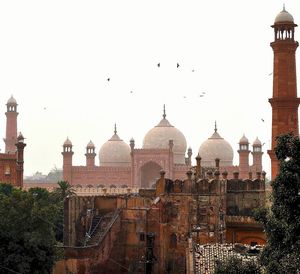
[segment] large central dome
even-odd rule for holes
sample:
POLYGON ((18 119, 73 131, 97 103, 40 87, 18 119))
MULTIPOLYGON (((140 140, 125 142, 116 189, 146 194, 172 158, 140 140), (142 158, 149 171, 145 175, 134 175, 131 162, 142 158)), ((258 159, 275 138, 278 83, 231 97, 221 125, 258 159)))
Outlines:
POLYGON ((202 166, 211 167, 215 166, 215 160, 216 158, 220 159, 220 166, 232 166, 233 164, 233 150, 230 144, 225 140, 221 137, 217 131, 217 129, 215 126, 215 131, 212 136, 202 143, 199 149, 199 154, 202 160, 201 159, 201 164, 202 166))
POLYGON ((173 144, 174 162, 176 164, 185 164, 185 154, 187 146, 185 138, 181 131, 174 127, 170 123, 166 118, 165 110, 164 108, 163 118, 158 125, 151 129, 145 136, 143 142, 143 149, 169 149, 169 140, 173 140, 173 144))

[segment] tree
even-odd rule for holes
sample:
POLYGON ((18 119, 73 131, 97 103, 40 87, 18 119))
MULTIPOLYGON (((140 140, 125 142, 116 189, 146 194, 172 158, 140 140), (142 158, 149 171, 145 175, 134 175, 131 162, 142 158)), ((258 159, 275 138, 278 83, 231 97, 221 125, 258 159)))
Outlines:
POLYGON ((300 273, 300 193, 299 189, 300 185, 300 139, 292 134, 286 135, 282 135, 277 138, 277 146, 275 150, 276 155, 280 163, 280 167, 279 174, 271 184, 273 189, 272 198, 272 205, 270 209, 262 208, 255 212, 255 218, 263 224, 267 239, 267 243, 261 255, 261 263, 266 269, 267 273, 300 273))
POLYGON ((76 194, 72 186, 66 181, 58 181, 57 185, 60 187, 55 190, 55 193, 59 195, 60 199, 63 201, 68 197, 76 195, 76 194))
POLYGON ((0 267, 0 273, 26 273, 35 274, 51 273, 54 263, 57 258, 57 252, 54 228, 54 221, 57 215, 58 209, 56 205, 47 201, 49 194, 46 190, 36 189, 27 192, 16 188, 12 188, 4 184, 0 184, 0 267))
POLYGON ((252 260, 246 261, 241 261, 243 260, 236 257, 230 257, 230 258, 224 261, 216 261, 216 264, 214 274, 259 274, 261 273, 259 265, 252 260))

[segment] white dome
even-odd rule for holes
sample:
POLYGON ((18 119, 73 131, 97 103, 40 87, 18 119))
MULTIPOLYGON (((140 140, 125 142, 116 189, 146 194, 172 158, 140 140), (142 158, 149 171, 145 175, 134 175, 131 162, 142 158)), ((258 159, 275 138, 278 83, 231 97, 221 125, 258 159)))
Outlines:
POLYGON ((174 164, 185 164, 185 154, 187 146, 186 140, 184 136, 181 131, 180 131, 169 123, 169 122, 166 118, 165 112, 164 110, 163 118, 158 125, 151 129, 145 136, 143 142, 143 149, 169 149, 169 140, 173 140, 173 144, 174 164))
POLYGON ((285 22, 289 22, 294 23, 294 20, 292 15, 285 10, 285 7, 283 7, 283 10, 277 15, 275 19, 275 23, 285 22))
POLYGON ((99 152, 99 156, 100 166, 130 166, 131 164, 131 155, 130 157, 131 150, 129 145, 127 144, 122 140, 120 138, 117 134, 116 130, 115 129, 115 134, 105 143, 101 147, 99 152))
POLYGON ((17 105, 17 102, 15 98, 11 95, 12 96, 8 99, 7 104, 10 105, 17 105))
POLYGON ((202 143, 199 149, 199 154, 201 158, 201 165, 204 166, 210 167, 215 166, 215 160, 216 158, 220 159, 220 166, 232 166, 233 164, 233 150, 230 144, 225 140, 218 134, 218 133, 216 128, 215 131, 212 136, 202 143))

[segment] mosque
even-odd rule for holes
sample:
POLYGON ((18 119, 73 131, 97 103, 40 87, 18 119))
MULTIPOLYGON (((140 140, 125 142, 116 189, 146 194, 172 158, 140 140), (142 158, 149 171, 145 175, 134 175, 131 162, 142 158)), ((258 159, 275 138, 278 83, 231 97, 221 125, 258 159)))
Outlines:
MULTIPOLYGON (((164 106, 162 118, 156 126, 148 131, 143 140, 143 144, 142 148, 136 148, 134 139, 131 139, 129 145, 118 136, 116 125, 113 136, 105 143, 101 147, 99 151, 99 167, 95 163, 95 159, 96 155, 95 146, 90 140, 86 147, 86 166, 73 166, 72 161, 73 155, 72 142, 67 138, 63 145, 63 179, 69 181, 72 185, 83 186, 91 185, 96 186, 136 187, 147 188, 152 187, 158 178, 160 170, 165 170, 167 178, 174 179, 185 179, 187 171, 191 169, 192 165, 192 149, 187 147, 186 139, 183 133, 169 122, 166 116, 166 111, 164 106)), ((258 138, 252 143, 252 152, 250 149, 248 139, 244 136, 240 139, 238 152, 239 156, 239 165, 234 167, 233 162, 234 152, 232 147, 219 133, 215 122, 214 132, 207 140, 200 145, 196 159, 201 160, 201 164, 203 171, 207 171, 216 167, 216 161, 221 172, 226 170, 231 176, 235 170, 239 172, 241 179, 252 178, 252 173, 262 172, 262 144, 258 138), (251 151, 253 158, 253 164, 249 165, 249 155, 251 151)))

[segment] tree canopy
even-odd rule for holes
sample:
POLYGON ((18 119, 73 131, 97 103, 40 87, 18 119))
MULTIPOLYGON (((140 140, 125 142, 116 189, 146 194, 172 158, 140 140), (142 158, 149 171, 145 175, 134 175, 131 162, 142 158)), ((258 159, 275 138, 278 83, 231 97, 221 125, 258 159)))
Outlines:
POLYGON ((286 135, 282 135, 277 138, 277 146, 275 150, 276 155, 280 163, 280 167, 279 174, 271 184, 273 189, 272 198, 272 204, 270 209, 264 208, 258 210, 255 214, 256 219, 263 224, 267 239, 267 243, 261 255, 261 263, 266 269, 267 273, 300 273, 300 182, 300 138, 291 134, 286 135))
POLYGON ((68 195, 73 195, 70 185, 66 182, 60 184, 58 189, 54 193, 49 193, 46 189, 38 188, 32 188, 28 191, 24 191, 7 184, 0 184, 0 259, 0 273, 26 273, 35 274, 51 273, 53 265, 58 258, 60 250, 56 247, 59 241, 62 241, 63 235, 63 206, 64 198, 68 195))
POLYGON ((218 261, 217 260, 215 269, 214 274, 259 274, 261 273, 260 268, 260 266, 252 260, 247 261, 243 261, 240 259, 236 257, 230 257, 230 258, 224 261, 218 261))

